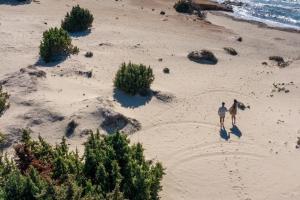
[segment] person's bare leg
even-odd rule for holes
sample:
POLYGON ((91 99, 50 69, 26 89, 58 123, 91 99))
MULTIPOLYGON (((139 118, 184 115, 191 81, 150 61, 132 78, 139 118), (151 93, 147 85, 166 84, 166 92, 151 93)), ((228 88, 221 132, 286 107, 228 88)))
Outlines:
POLYGON ((222 126, 224 129, 224 117, 222 117, 222 126))

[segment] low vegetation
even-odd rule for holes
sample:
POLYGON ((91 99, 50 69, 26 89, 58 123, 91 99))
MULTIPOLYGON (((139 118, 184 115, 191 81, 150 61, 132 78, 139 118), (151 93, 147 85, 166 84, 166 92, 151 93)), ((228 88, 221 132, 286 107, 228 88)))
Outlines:
POLYGON ((133 95, 134 95, 138 94, 143 95, 147 94, 153 81, 154 81, 154 75, 152 69, 142 64, 134 64, 130 62, 128 64, 124 63, 123 62, 115 77, 114 81, 114 85, 116 88, 121 90, 128 94, 133 95))
POLYGON ((62 22, 61 27, 65 30, 69 32, 79 32, 88 30, 92 25, 94 18, 93 16, 88 9, 83 9, 78 5, 73 7, 70 13, 67 13, 63 21, 62 22))
POLYGON ((80 158, 78 151, 74 152, 69 150, 65 139, 63 138, 60 144, 54 147, 47 143, 43 138, 39 137, 38 141, 32 140, 28 131, 23 132, 21 143, 15 146, 15 152, 16 156, 12 162, 5 156, 0 163, 0 199, 13 200, 17 199, 22 200, 84 200, 122 200, 126 199, 135 200, 159 200, 159 193, 162 189, 161 183, 164 173, 164 169, 160 163, 154 163, 145 159, 142 146, 140 143, 130 146, 130 142, 125 135, 118 133, 107 136, 102 136, 98 133, 94 134, 92 132, 85 145, 84 155, 80 158))
POLYGON ((0 117, 9 106, 8 100, 9 96, 7 92, 3 92, 2 86, 0 84, 0 117))
POLYGON ((56 28, 50 28, 50 29, 44 32, 43 34, 43 38, 40 45, 40 55, 43 60, 47 63, 52 61, 61 59, 61 58, 69 55, 70 54, 76 54, 80 51, 77 47, 72 45, 72 40, 71 38, 65 30, 56 28))

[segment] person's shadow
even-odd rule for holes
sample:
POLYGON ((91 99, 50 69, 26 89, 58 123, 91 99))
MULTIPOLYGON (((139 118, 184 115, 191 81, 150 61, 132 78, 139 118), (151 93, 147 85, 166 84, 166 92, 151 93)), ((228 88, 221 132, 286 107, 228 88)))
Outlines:
POLYGON ((225 128, 221 128, 220 131, 220 137, 225 140, 228 141, 226 140, 230 139, 230 133, 229 135, 225 128))
POLYGON ((233 125, 233 127, 229 130, 232 132, 229 132, 235 135, 240 138, 242 135, 242 133, 239 128, 235 125, 233 125))

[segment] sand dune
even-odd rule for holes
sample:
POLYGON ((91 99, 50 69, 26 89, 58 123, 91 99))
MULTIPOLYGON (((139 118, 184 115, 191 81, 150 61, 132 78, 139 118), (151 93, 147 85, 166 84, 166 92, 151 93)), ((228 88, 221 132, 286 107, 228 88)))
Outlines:
POLYGON ((130 137, 131 141, 143 143, 148 158, 162 161, 166 169, 161 196, 163 200, 184 199, 188 200, 209 199, 295 200, 300 199, 299 149, 295 148, 300 132, 299 118, 300 114, 300 40, 299 33, 295 33, 259 27, 253 24, 238 21, 209 13, 206 21, 198 20, 196 16, 176 13, 173 8, 174 0, 126 0, 118 1, 104 0, 76 1, 44 0, 22 5, 0 0, 0 78, 4 84, 4 89, 10 93, 10 107, 0 119, 0 130, 9 135, 10 143, 19 140, 18 130, 25 127, 32 128, 34 138, 39 134, 53 144, 59 141, 64 134, 68 123, 73 119, 79 123, 68 142, 73 150, 77 147, 82 151, 82 144, 87 136, 81 132, 88 129, 105 131, 101 125, 104 119, 101 111, 106 110, 129 120, 134 129, 130 137), (91 33, 73 36, 73 43, 81 49, 79 55, 71 56, 62 62, 45 65, 39 62, 38 48, 43 32, 52 26, 59 26, 65 14, 76 3, 91 10, 95 18, 91 33), (120 64, 129 61, 149 65, 154 69, 155 80, 151 88, 162 96, 140 97, 129 97, 113 90, 113 78, 120 64), (227 107, 231 107, 234 98, 251 107, 243 111, 238 110, 237 125, 233 127, 228 115, 225 122, 226 131, 220 132, 217 110, 223 100, 227 107), (213 52, 218 59, 217 65, 206 65, 190 61, 187 57, 189 51, 207 49, 213 52), (269 56, 281 56, 290 62, 289 66, 280 69, 275 63, 268 60, 269 56), (284 83, 288 93, 274 91, 273 83, 284 83), (237 50, 238 56, 232 56, 224 51, 223 47, 231 47, 237 50), (82 76, 79 72, 92 71, 92 78, 82 76), (92 51, 94 56, 88 59, 83 55, 88 51, 92 51), (170 68, 170 74, 163 74, 164 67, 170 68), (138 122, 142 128, 136 128, 133 122, 138 122), (243 37, 242 42, 237 41, 237 37, 243 37), (160 11, 165 11, 166 15, 160 15, 160 11), (169 96, 172 100, 164 101, 169 96))

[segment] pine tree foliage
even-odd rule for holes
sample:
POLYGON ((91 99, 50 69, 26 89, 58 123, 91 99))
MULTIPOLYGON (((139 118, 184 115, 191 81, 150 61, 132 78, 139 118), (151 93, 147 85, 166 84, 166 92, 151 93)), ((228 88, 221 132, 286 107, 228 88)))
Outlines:
POLYGON ((93 15, 92 15, 88 9, 83 9, 78 5, 73 7, 70 13, 67 13, 63 21, 62 22, 61 27, 65 30, 72 33, 72 32, 76 32, 85 31, 92 26, 92 23, 94 19, 93 15))
POLYGON ((152 69, 142 64, 136 64, 129 62, 128 64, 124 63, 122 63, 120 68, 117 73, 114 80, 114 86, 118 89, 119 89, 131 95, 142 94, 146 94, 154 80, 154 75, 152 69))
POLYGON ((0 164, 0 199, 11 200, 15 199, 22 200, 123 200, 127 199, 134 200, 155 200, 159 199, 159 193, 162 189, 161 182, 164 174, 164 170, 161 163, 155 163, 145 159, 143 152, 143 148, 141 144, 130 145, 130 142, 126 135, 118 133, 106 136, 100 135, 99 132, 92 133, 85 144, 85 150, 83 156, 79 156, 78 151, 70 151, 64 137, 59 145, 52 146, 45 141, 41 137, 36 141, 30 138, 30 131, 24 131, 21 141, 15 148, 16 155, 13 160, 9 160, 7 156, 2 156, 0 164))
POLYGON ((40 55, 43 60, 47 63, 53 61, 61 59, 63 57, 67 56, 71 54, 76 54, 80 51, 77 47, 72 45, 72 40, 68 33, 64 30, 61 27, 60 29, 55 27, 56 28, 51 28, 43 33, 43 38, 40 45, 40 55))

